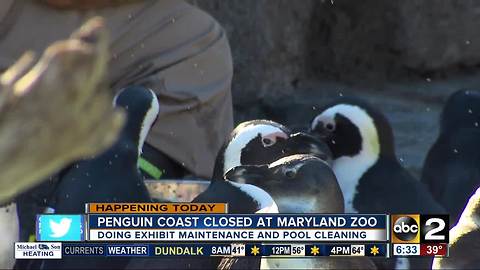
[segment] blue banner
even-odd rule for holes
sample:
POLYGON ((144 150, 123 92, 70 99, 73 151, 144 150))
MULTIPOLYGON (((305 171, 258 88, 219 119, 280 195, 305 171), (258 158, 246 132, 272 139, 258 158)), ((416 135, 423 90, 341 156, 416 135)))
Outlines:
POLYGON ((88 217, 88 224, 90 229, 159 229, 163 228, 167 229, 260 229, 264 228, 277 229, 354 229, 386 229, 387 215, 332 215, 310 214, 289 214, 267 215, 261 214, 249 215, 227 214, 163 215, 165 214, 111 214, 107 215, 101 214, 90 214, 88 217))

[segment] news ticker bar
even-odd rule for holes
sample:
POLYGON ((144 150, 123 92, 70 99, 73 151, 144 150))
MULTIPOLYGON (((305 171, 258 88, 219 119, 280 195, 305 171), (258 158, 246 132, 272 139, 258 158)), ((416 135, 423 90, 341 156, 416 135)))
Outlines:
POLYGON ((41 243, 25 242, 27 243, 16 243, 15 248, 15 259, 48 259, 46 258, 58 259, 68 257, 88 256, 103 257, 180 257, 202 256, 204 257, 215 256, 234 256, 241 257, 245 256, 268 257, 317 257, 350 256, 389 257, 389 244, 383 243, 353 244, 321 244, 317 243, 299 244, 278 244, 246 243, 198 244, 186 243, 174 244, 170 243, 166 244, 152 243, 145 244, 81 243, 53 243, 49 242, 41 243))

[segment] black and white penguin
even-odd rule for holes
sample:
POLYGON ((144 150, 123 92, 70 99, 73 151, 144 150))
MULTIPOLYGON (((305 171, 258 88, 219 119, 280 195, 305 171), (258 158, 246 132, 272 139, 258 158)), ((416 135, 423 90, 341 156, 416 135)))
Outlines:
MULTIPOLYGON (((227 180, 221 181, 211 181, 209 187, 195 198, 191 203, 228 203, 228 214, 234 214, 278 213, 278 208, 276 202, 267 192, 260 188, 249 184, 237 183, 227 180)), ((175 258, 161 258, 157 259, 147 258, 138 258, 134 259, 128 264, 127 269, 233 269, 259 269, 261 263, 264 259, 253 257, 236 258, 232 257, 214 257, 210 258, 182 258, 182 261, 175 258)))
MULTIPOLYGON (((225 177, 224 181, 212 181, 207 189, 193 200, 194 203, 208 203, 206 202, 228 203, 228 212, 232 214, 258 214, 279 213, 278 207, 274 199, 264 190, 254 185, 234 182, 227 177, 225 177)), ((223 258, 220 260, 213 260, 213 264, 225 269, 237 268, 248 269, 257 269, 270 260, 265 258, 260 259, 256 258, 223 258)))
MULTIPOLYGON (((282 158, 268 165, 245 165, 234 167, 226 173, 225 178, 237 182, 243 182, 255 185, 268 192, 276 202, 280 213, 344 213, 344 203, 343 196, 334 173, 325 161, 311 155, 299 154, 282 158)), ((262 261, 261 269, 377 269, 372 261, 367 258, 353 258, 343 259, 337 258, 281 259, 273 259, 262 261)))
POLYGON ((83 213, 86 202, 147 202, 151 200, 138 168, 138 159, 142 151, 142 147, 147 135, 159 112, 159 106, 157 98, 154 92, 142 87, 129 87, 122 90, 114 99, 115 106, 124 108, 127 114, 127 120, 118 140, 112 147, 102 154, 87 160, 83 160, 76 163, 63 173, 55 192, 54 203, 55 213, 83 213))
POLYGON ((247 183, 260 187, 269 193, 275 200, 279 208, 280 213, 344 213, 344 207, 343 196, 335 176, 333 172, 326 162, 312 155, 298 154, 282 158, 268 165, 245 165, 234 167, 226 173, 225 178, 235 182, 247 183))
MULTIPOLYGON (((324 107, 311 123, 310 133, 326 141, 333 155, 332 167, 344 196, 346 213, 410 213, 433 214, 445 213, 445 211, 433 197, 426 186, 415 178, 401 166, 395 155, 393 131, 385 116, 379 111, 360 99, 343 97, 324 107)), ((393 261, 389 260, 375 261, 381 267, 394 267, 403 269, 412 266, 418 268, 430 267, 431 260, 418 260, 401 258, 393 261)))
POLYGON ((294 133, 286 127, 273 121, 267 120, 252 120, 241 123, 234 129, 225 143, 220 150, 216 160, 214 171, 212 179, 216 180, 223 179, 223 175, 231 168, 241 165, 259 165, 271 163, 283 157, 295 154, 312 154, 328 162, 332 160, 330 151, 324 142, 304 133, 294 133))
MULTIPOLYGON (((114 105, 125 109, 127 116, 127 120, 117 142, 105 152, 93 158, 80 161, 69 167, 66 171, 61 173, 61 177, 57 184, 52 204, 56 214, 73 214, 84 213, 85 203, 92 202, 151 202, 150 196, 145 186, 140 172, 138 168, 138 159, 141 153, 143 144, 150 128, 154 122, 159 112, 159 106, 157 98, 154 92, 142 87, 129 87, 122 90, 114 99, 114 105)), ((46 260, 41 267, 45 269, 56 268, 123 268, 128 262, 129 258, 118 258, 107 260, 100 258, 91 258, 87 259, 70 258, 66 260, 46 260)))
POLYGON ((311 134, 318 136, 326 141, 333 154, 332 168, 337 178, 344 196, 346 212, 351 213, 445 213, 444 209, 437 203, 424 184, 417 180, 399 164, 395 154, 393 133, 389 123, 383 114, 366 103, 358 99, 352 98, 342 98, 325 107, 311 122, 311 134))
POLYGON ((480 258, 478 255, 480 252, 480 245, 479 241, 480 237, 480 188, 478 188, 468 201, 468 202, 459 219, 458 223, 451 229, 449 234, 450 240, 449 257, 436 257, 433 261, 432 269, 480 269, 480 258))
POLYGON ((446 209, 452 219, 454 224, 458 219, 468 199, 480 184, 480 134, 480 91, 470 90, 460 90, 451 95, 448 99, 441 115, 440 124, 440 133, 436 141, 430 149, 425 161, 422 173, 422 180, 430 189, 433 195, 446 209))

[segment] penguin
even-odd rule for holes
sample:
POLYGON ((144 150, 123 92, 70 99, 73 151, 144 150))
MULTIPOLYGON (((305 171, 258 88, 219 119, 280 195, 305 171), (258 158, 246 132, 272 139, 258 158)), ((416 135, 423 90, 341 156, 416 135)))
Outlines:
MULTIPOLYGON (((278 213, 278 207, 275 201, 267 192, 260 188, 249 184, 236 183, 225 179, 222 181, 211 181, 209 187, 203 192, 193 199, 192 203, 228 203, 228 214, 249 214, 272 213, 278 213)), ((230 269, 234 268, 251 269, 259 269, 262 259, 254 257, 241 258, 229 257, 222 258, 220 257, 214 257, 210 258, 182 258, 182 261, 175 258, 163 258, 159 259, 143 258, 133 259, 125 269, 217 269, 230 269)))
POLYGON ((159 105, 156 95, 152 90, 141 87, 132 86, 121 90, 114 99, 115 106, 123 108, 127 114, 127 120, 118 140, 114 145, 105 152, 93 158, 80 161, 71 166, 67 171, 63 172, 56 189, 53 201, 55 213, 82 213, 87 202, 151 202, 150 197, 138 168, 138 159, 142 152, 142 148, 150 128, 156 119, 159 111, 159 105))
POLYGON ((478 255, 480 252, 480 245, 479 241, 480 237, 480 188, 478 188, 468 201, 468 202, 459 219, 458 223, 449 232, 450 240, 449 257, 440 257, 434 258, 433 262, 432 269, 480 269, 480 259, 478 255))
POLYGON ((235 167, 231 169, 225 174, 225 178, 235 182, 246 183, 260 187, 269 193, 275 200, 279 208, 280 213, 344 213, 344 203, 343 196, 335 176, 333 172, 326 162, 312 155, 300 154, 284 157, 268 165, 244 165, 235 167))
MULTIPOLYGON (((280 213, 276 202, 265 190, 254 185, 230 181, 229 177, 225 176, 223 181, 212 181, 207 189, 196 197, 192 202, 197 203, 215 202, 219 203, 223 202, 228 204, 228 210, 229 214, 257 214, 280 213)), ((216 260, 212 261, 213 265, 218 265, 218 269, 259 269, 263 265, 267 264, 270 259, 264 258, 242 258, 224 257, 219 262, 216 260)))
POLYGON ((331 153, 326 144, 322 141, 305 133, 294 133, 288 128, 278 123, 268 120, 259 119, 244 122, 239 124, 231 133, 229 137, 219 151, 216 160, 212 180, 223 179, 223 175, 230 169, 236 166, 243 165, 257 165, 268 164, 277 160, 283 157, 295 154, 312 154, 328 162, 331 162, 331 153))
MULTIPOLYGON (((111 148, 95 157, 77 162, 61 173, 61 177, 57 184, 52 202, 55 214, 75 214, 84 213, 85 203, 92 202, 152 202, 138 167, 138 159, 142 151, 142 147, 150 128, 156 119, 159 111, 159 105, 156 95, 152 90, 141 87, 133 86, 122 89, 116 96, 113 105, 123 108, 127 115, 127 121, 117 141, 111 148)), ((69 258, 62 260, 45 260, 40 267, 44 269, 59 268, 112 268, 121 269, 125 267, 129 260, 128 258, 116 258, 107 260, 100 258, 69 258)))
MULTIPOLYGON (((311 121, 310 134, 317 136, 327 143, 333 155, 332 168, 337 178, 344 197, 346 213, 404 213, 441 214, 445 211, 422 182, 416 179, 399 164, 395 152, 393 131, 385 116, 379 111, 361 99, 350 97, 342 97, 325 106, 315 118, 311 121)), ((382 268, 411 268, 423 268, 431 266, 431 259, 400 258, 393 260, 375 260, 376 265, 382 268)))
POLYGON ((360 99, 343 97, 328 105, 315 117, 311 123, 310 133, 321 138, 328 144, 333 156, 332 168, 337 178, 345 199, 345 208, 347 213, 410 213, 435 214, 445 213, 445 211, 433 197, 426 186, 415 178, 401 166, 395 155, 393 131, 385 116, 379 111, 360 99))
MULTIPOLYGON (((237 182, 245 182, 260 187, 269 193, 276 202, 280 213, 344 213, 344 199, 336 178, 328 164, 323 160, 311 155, 300 154, 284 157, 268 165, 243 165, 232 168, 225 174, 225 178, 237 182)), ((357 269, 377 269, 369 258, 353 258, 343 259, 337 258, 281 259, 272 259, 262 262, 261 269, 357 269)))
POLYGON ((470 90, 459 90, 452 94, 448 99, 441 114, 440 121, 440 132, 436 141, 430 149, 425 160, 422 172, 422 182, 427 185, 435 198, 438 201, 445 207, 453 222, 450 224, 455 224, 459 217, 468 199, 480 184, 480 144, 480 91, 470 90))

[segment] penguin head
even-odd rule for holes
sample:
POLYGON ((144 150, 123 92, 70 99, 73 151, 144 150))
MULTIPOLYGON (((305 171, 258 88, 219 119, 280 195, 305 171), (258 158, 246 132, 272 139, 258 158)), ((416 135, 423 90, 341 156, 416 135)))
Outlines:
POLYGON ((327 161, 330 160, 330 152, 325 143, 311 135, 304 133, 297 133, 293 134, 288 128, 278 123, 267 120, 254 120, 240 123, 232 132, 229 139, 220 150, 216 161, 213 179, 222 179, 224 174, 230 169, 236 166, 243 165, 253 165, 268 164, 283 157, 299 153, 307 153, 315 155, 327 161))
POLYGON ((122 138, 129 140, 136 144, 138 148, 138 154, 140 155, 142 151, 142 148, 148 133, 151 127, 157 118, 159 111, 159 104, 156 95, 152 90, 138 86, 131 86, 121 90, 114 98, 114 106, 121 107, 126 110, 127 118, 127 122, 124 127, 122 134, 122 138))
POLYGON ((444 108, 442 112, 440 125, 442 133, 447 132, 454 129, 463 128, 480 128, 480 91, 472 90, 459 90, 452 94, 448 99, 444 108))
POLYGON ((236 182, 243 182, 257 186, 268 192, 274 199, 277 203, 281 213, 341 213, 344 211, 343 196, 335 176, 329 165, 324 161, 312 155, 299 154, 285 157, 284 157, 268 165, 243 165, 232 168, 225 175, 225 179, 236 182))
POLYGON ((332 153, 334 161, 339 158, 346 157, 366 156, 377 159, 380 156, 395 157, 393 132, 385 116, 365 102, 358 99, 350 98, 342 98, 328 105, 315 117, 311 123, 310 133, 323 139, 328 145, 332 153))

